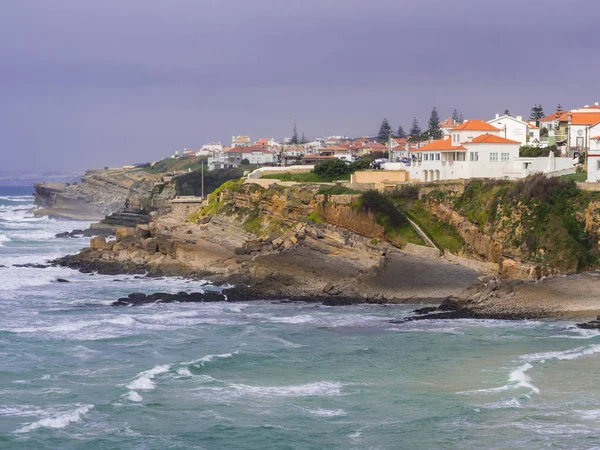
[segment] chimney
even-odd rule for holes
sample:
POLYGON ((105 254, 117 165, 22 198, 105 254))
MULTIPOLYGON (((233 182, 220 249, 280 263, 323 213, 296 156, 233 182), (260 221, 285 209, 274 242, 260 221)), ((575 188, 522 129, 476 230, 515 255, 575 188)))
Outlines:
POLYGON ((522 121, 522 116, 516 116, 516 118, 518 121, 522 121))
POLYGON ((497 112, 495 115, 495 119, 498 119, 499 118, 499 114, 497 112))
POLYGON ((600 104, 597 102, 595 102, 595 106, 598 106, 600 104))

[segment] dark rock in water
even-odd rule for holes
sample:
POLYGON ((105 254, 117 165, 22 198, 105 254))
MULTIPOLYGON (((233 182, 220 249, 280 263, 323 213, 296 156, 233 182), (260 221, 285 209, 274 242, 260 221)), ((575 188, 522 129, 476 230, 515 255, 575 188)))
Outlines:
POLYGON ((468 319, 479 318, 474 314, 467 310, 459 310, 455 311, 452 311, 433 314, 427 314, 415 316, 406 317, 398 320, 392 320, 388 323, 399 324, 422 320, 439 320, 462 319, 468 319))
POLYGON ((13 264, 13 267, 24 268, 47 269, 46 268, 50 267, 50 265, 27 263, 29 264, 13 264))
POLYGON ((186 302, 195 302, 199 303, 212 302, 218 302, 225 301, 225 296, 217 292, 206 291, 202 293, 198 292, 187 293, 185 292, 180 292, 176 294, 170 294, 161 292, 148 295, 141 293, 133 293, 128 295, 128 297, 120 298, 111 304, 114 306, 134 306, 151 303, 163 303, 186 302))
POLYGON ((8 267, 4 265, 0 265, 0 268, 6 268, 8 267))
POLYGON ((55 238, 68 238, 70 237, 70 233, 68 232, 62 232, 64 233, 59 233, 55 235, 55 238))
POLYGON ((71 281, 61 278, 57 278, 56 282, 61 283, 68 283, 71 281))
POLYGON ((415 314, 422 315, 431 313, 436 311, 440 311, 438 307, 422 307, 424 308, 417 309, 413 311, 415 314))
POLYGON ((598 316, 596 320, 593 320, 589 322, 576 324, 578 328, 587 329, 600 329, 600 316, 598 316))

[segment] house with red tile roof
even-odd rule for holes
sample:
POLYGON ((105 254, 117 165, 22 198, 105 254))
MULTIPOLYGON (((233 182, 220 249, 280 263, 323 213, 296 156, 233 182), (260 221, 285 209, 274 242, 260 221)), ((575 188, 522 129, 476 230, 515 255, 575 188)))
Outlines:
POLYGON ((250 136, 242 135, 238 135, 240 136, 233 136, 232 139, 231 147, 247 147, 251 145, 251 141, 250 136))
POLYGON ((450 117, 448 117, 448 118, 441 122, 440 121, 439 127, 444 134, 444 136, 446 136, 450 135, 450 132, 460 124, 450 117))
POLYGON ((502 137, 500 129, 482 120, 467 120, 453 129, 450 136, 434 141, 415 149, 411 149, 412 161, 410 171, 412 179, 418 179, 424 182, 453 179, 488 178, 521 178, 523 170, 515 169, 519 155, 520 142, 502 137))

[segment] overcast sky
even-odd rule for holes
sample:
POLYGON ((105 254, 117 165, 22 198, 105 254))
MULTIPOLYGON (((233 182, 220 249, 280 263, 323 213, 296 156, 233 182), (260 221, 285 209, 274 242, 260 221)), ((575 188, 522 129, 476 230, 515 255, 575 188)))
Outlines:
POLYGON ((489 119, 508 108, 513 114, 528 115, 532 104, 541 103, 548 114, 560 103, 567 108, 600 101, 599 31, 600 0, 453 0, 2 0, 0 21, 0 170, 72 170, 156 160, 183 148, 197 148, 211 140, 230 141, 232 134, 249 134, 253 138, 291 136, 294 118, 307 137, 335 134, 357 136, 376 133, 383 118, 408 130, 414 116, 424 126, 434 105, 444 119, 457 107, 465 118, 489 119))

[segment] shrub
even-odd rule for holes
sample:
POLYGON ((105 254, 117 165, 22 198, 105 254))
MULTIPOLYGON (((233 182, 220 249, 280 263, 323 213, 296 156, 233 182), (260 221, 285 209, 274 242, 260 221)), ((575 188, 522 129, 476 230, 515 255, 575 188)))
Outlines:
POLYGON ((419 197, 419 188, 414 185, 407 185, 398 189, 392 190, 394 191, 389 192, 390 197, 397 199, 417 200, 419 197))
POLYGON ((560 156, 561 154, 560 150, 554 145, 546 147, 528 146, 521 146, 519 150, 519 157, 548 157, 551 150, 556 156, 560 156))
POLYGON ((577 192, 577 188, 573 180, 556 177, 547 178, 544 174, 536 174, 514 184, 506 193, 506 197, 511 200, 517 199, 521 197, 526 201, 538 201, 545 202, 554 201, 554 202, 574 196, 577 192))
POLYGON ((367 211, 373 213, 377 220, 377 222, 386 227, 386 231, 390 231, 407 223, 407 220, 403 213, 398 209, 396 205, 390 197, 386 196, 375 190, 370 190, 363 193, 360 198, 360 207, 363 211, 367 211))
POLYGON ((240 164, 243 165, 249 165, 250 163, 250 161, 246 158, 245 158, 241 160, 240 164))
POLYGON ((333 158, 317 163, 314 168, 314 173, 321 177, 328 178, 332 178, 344 176, 350 172, 350 169, 347 164, 343 161, 337 158, 333 158))

